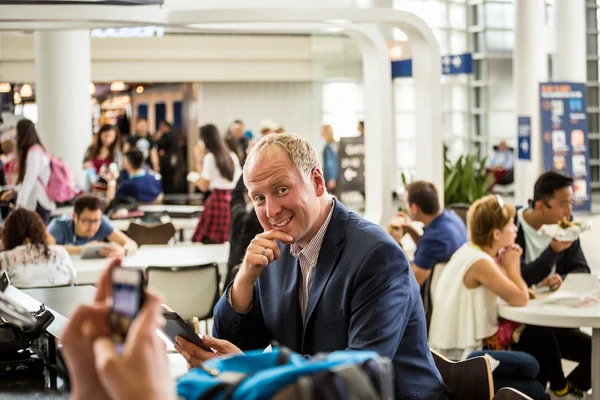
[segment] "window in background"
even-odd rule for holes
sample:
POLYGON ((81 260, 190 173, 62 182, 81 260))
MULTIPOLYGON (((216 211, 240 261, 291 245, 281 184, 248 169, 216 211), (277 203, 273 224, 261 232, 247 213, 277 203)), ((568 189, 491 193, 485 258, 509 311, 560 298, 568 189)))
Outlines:
POLYGON ((136 118, 140 118, 142 117, 147 119, 148 117, 148 105, 146 104, 138 104, 137 109, 137 113, 136 118))
POLYGON ((177 101, 173 103, 173 127, 174 131, 178 130, 182 123, 183 116, 182 115, 182 103, 181 101, 177 101))
POLYGON ((25 103, 21 104, 15 105, 15 109, 14 111, 16 116, 21 116, 32 121, 36 125, 38 121, 38 108, 36 103, 25 103))
POLYGON ((161 122, 166 120, 166 107, 165 103, 156 103, 155 106, 155 131, 157 131, 160 123, 161 122))
POLYGON ((332 82, 328 83, 324 83, 322 89, 322 105, 323 115, 322 119, 323 123, 331 125, 334 133, 334 137, 338 140, 342 137, 358 136, 357 126, 359 121, 364 118, 364 111, 363 90, 361 84, 350 82, 332 82))

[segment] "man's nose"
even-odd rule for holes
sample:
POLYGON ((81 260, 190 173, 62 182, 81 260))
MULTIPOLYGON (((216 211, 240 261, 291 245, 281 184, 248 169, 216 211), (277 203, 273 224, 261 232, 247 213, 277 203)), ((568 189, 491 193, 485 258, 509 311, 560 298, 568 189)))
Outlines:
POLYGON ((266 209, 267 217, 270 218, 276 217, 280 212, 281 208, 277 200, 273 199, 267 199, 266 202, 266 209))

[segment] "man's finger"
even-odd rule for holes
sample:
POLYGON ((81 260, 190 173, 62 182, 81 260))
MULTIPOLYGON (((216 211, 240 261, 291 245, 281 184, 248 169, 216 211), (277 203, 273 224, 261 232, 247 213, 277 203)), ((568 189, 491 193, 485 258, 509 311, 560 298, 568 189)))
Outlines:
POLYGON ((204 335, 202 338, 203 342, 207 344, 210 347, 214 349, 218 352, 222 354, 231 354, 241 352, 237 346, 226 340, 218 339, 213 337, 209 335, 204 335))
POLYGON ((262 253, 263 249, 270 249, 272 252, 275 260, 279 258, 280 254, 280 251, 278 243, 274 241, 261 238, 255 238, 251 243, 248 249, 252 248, 253 252, 258 253, 256 254, 267 255, 262 253))
POLYGON ((260 234, 256 236, 259 237, 270 240, 279 240, 289 245, 292 241, 293 243, 293 238, 289 235, 283 232, 275 230, 271 230, 260 234))
POLYGON ((111 294, 111 278, 112 270, 116 267, 121 266, 122 260, 117 258, 113 260, 103 272, 98 282, 94 302, 105 303, 111 294))
POLYGON ((205 350, 181 337, 177 335, 176 340, 177 343, 174 346, 177 351, 185 358, 187 362, 194 366, 197 366, 203 362, 208 360, 214 357, 213 353, 205 350))

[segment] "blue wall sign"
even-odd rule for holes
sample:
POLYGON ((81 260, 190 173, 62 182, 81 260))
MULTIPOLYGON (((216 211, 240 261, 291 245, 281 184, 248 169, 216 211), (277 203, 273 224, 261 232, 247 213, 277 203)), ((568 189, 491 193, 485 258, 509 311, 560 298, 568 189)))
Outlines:
MULTIPOLYGON (((462 54, 443 56, 441 60, 442 66, 442 75, 468 74, 473 73, 473 62, 471 53, 466 53, 462 54)), ((412 77, 412 59, 405 59, 407 60, 393 61, 392 64, 392 78, 407 77, 412 77)))
POLYGON ((531 160, 531 118, 528 116, 518 116, 518 136, 517 140, 518 152, 518 160, 531 160))
POLYGON ((573 189, 575 202, 572 208, 577 211, 589 211, 591 207, 590 167, 589 158, 588 123, 586 109, 586 87, 584 83, 554 82, 540 84, 540 106, 543 165, 545 171, 553 170, 564 174, 573 177, 574 181, 573 189))

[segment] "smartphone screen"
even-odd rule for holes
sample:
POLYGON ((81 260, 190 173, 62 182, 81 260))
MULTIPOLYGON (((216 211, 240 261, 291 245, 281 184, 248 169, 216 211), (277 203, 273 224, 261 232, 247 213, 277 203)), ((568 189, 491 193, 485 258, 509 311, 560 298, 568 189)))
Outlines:
POLYGON ((117 345, 119 351, 122 351, 122 347, 124 343, 130 326, 132 322, 137 315, 143 303, 143 295, 144 291, 143 284, 143 273, 142 269, 117 267, 112 272, 112 307, 109 319, 109 327, 111 338, 117 345))

